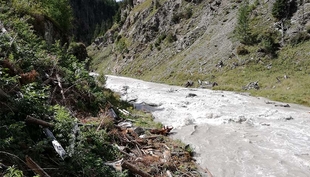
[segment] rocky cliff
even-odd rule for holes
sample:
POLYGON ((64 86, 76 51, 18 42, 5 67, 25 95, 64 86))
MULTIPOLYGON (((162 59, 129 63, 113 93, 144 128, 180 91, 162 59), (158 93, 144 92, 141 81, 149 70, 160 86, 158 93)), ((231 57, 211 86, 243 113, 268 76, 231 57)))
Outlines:
MULTIPOLYGON (((251 0, 247 3, 249 28, 253 42, 246 44, 241 43, 235 31, 240 22, 240 8, 244 5, 244 1, 238 0, 147 0, 134 2, 135 6, 122 10, 123 23, 114 25, 105 35, 98 38, 88 49, 89 54, 93 57, 93 69, 106 74, 116 74, 145 79, 151 81, 173 84, 182 84, 188 80, 204 80, 220 82, 221 89, 232 89, 239 88, 251 81, 259 80, 263 82, 260 75, 253 72, 265 70, 271 62, 277 62, 282 67, 281 61, 276 59, 283 56, 282 52, 287 50, 288 46, 295 50, 295 46, 307 46, 303 44, 309 37, 310 1, 287 1, 287 5, 294 6, 291 16, 281 20, 275 19, 272 13, 275 0, 267 0, 263 1, 251 0), (236 77, 242 80, 231 83, 236 77), (250 67, 248 71, 243 70, 250 67)), ((307 54, 303 53, 298 56, 303 58, 299 64, 305 65, 307 54)), ((287 74, 279 69, 275 73, 282 75, 287 74)), ((273 83, 265 83, 266 87, 271 88, 273 83)), ((310 75, 307 67, 304 71, 310 75)))

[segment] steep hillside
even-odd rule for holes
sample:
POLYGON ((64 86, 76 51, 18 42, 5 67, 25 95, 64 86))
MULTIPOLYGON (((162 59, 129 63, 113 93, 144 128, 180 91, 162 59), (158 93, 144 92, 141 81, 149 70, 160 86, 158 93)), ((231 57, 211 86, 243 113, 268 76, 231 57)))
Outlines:
POLYGON ((85 44, 89 44, 95 36, 102 32, 104 32, 112 26, 113 22, 113 17, 117 12, 119 8, 119 4, 112 0, 100 0, 92 1, 74 0, 70 0, 70 4, 74 15, 73 25, 74 24, 73 28, 73 32, 77 41, 81 41, 85 43, 85 44))
MULTIPOLYGON (((122 177, 133 176, 161 176, 166 173, 170 175, 189 174, 193 176, 201 176, 197 165, 192 158, 193 152, 190 147, 166 137, 173 128, 154 122, 150 113, 134 110, 132 105, 119 99, 117 95, 102 86, 105 81, 105 77, 101 75, 93 75, 88 71, 89 59, 84 43, 73 42, 74 36, 70 34, 72 15, 69 0, 0 0, 0 177, 48 176, 92 176, 122 177)), ((91 10, 88 3, 85 3, 86 9, 91 10)))
POLYGON ((309 89, 310 83, 309 79, 310 74, 309 47, 310 1, 285 1, 285 14, 274 5, 281 1, 251 1, 247 2, 236 0, 208 0, 204 1, 196 0, 192 1, 180 0, 147 0, 134 2, 134 7, 122 10, 123 23, 115 24, 104 36, 97 38, 93 44, 88 47, 88 53, 93 59, 92 69, 105 74, 112 74, 128 76, 156 82, 162 82, 177 85, 183 85, 189 80, 194 81, 194 86, 212 87, 216 89, 233 90, 238 91, 247 90, 253 94, 267 97, 273 99, 310 105, 309 89), (250 83, 258 86, 252 88, 250 83))

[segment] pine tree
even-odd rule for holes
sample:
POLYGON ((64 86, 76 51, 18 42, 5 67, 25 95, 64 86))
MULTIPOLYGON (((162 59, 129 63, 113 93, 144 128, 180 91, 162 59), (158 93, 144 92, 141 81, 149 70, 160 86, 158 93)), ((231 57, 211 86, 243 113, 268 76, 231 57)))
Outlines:
POLYGON ((249 6, 247 2, 245 2, 240 8, 238 13, 237 24, 235 31, 238 39, 239 39, 241 43, 246 44, 250 44, 254 41, 252 41, 252 37, 249 24, 250 22, 250 15, 249 6))
POLYGON ((273 4, 272 13, 273 17, 277 19, 278 20, 280 20, 286 18, 286 15, 287 17, 289 11, 288 6, 289 0, 275 0, 277 1, 273 4))

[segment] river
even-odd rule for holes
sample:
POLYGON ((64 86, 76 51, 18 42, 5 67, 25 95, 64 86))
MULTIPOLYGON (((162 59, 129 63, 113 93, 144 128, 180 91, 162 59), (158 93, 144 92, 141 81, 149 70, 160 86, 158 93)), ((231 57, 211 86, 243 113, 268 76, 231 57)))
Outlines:
POLYGON ((142 81, 130 78, 114 76, 108 75, 106 82, 106 87, 121 94, 123 100, 132 101, 137 108, 151 111, 156 120, 165 125, 174 127, 173 138, 182 140, 185 143, 190 144, 196 153, 195 157, 199 165, 204 168, 208 168, 214 177, 310 177, 310 108, 298 105, 276 102, 264 98, 248 96, 248 94, 195 88, 187 88, 142 81))

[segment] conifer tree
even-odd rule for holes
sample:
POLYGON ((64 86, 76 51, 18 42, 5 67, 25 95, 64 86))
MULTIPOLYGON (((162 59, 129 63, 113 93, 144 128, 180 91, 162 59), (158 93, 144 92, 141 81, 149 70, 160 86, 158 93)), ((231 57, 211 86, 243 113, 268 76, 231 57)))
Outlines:
POLYGON ((248 2, 245 2, 240 8, 238 13, 237 24, 235 31, 238 39, 239 39, 241 43, 247 44, 251 44, 252 42, 252 37, 249 24, 250 20, 250 14, 248 2))

